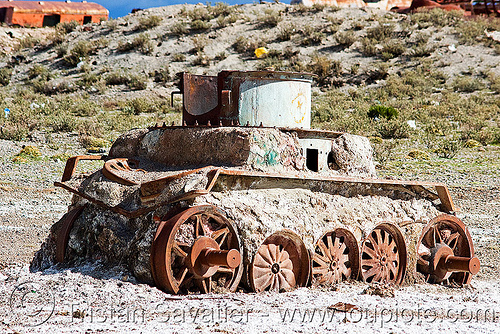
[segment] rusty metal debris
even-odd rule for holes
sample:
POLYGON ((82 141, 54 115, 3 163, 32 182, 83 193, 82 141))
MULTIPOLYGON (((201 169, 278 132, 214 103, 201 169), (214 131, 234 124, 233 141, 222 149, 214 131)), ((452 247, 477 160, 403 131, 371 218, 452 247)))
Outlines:
POLYGON ((500 0, 476 0, 472 1, 464 0, 438 0, 434 1, 430 0, 413 0, 410 5, 406 4, 389 8, 387 8, 400 13, 406 13, 437 8, 447 11, 462 11, 466 15, 484 15, 500 17, 500 0))
POLYGON ((378 8, 384 10, 391 10, 404 13, 427 9, 438 8, 449 11, 465 11, 467 15, 488 15, 500 17, 500 0, 438 0, 434 1, 428 0, 399 0, 377 1, 349 0, 292 0, 290 4, 303 4, 307 6, 312 6, 315 4, 324 4, 337 7, 378 8))
MULTIPOLYGON (((113 181, 126 185, 137 185, 137 183, 133 181, 127 179, 118 175, 117 175, 115 171, 132 171, 132 168, 130 166, 132 163, 132 166, 137 166, 139 162, 137 160, 125 158, 117 158, 106 161, 102 170, 103 175, 107 178, 113 181)), ((141 169, 136 169, 139 171, 146 172, 145 170, 141 169)))
POLYGON ((75 221, 81 214, 85 206, 78 206, 71 210, 66 214, 62 217, 60 222, 61 226, 59 231, 57 235, 56 246, 56 261, 60 263, 64 263, 65 254, 69 238, 69 235, 75 221))
POLYGON ((84 155, 80 155, 82 156, 77 156, 69 158, 67 161, 61 182, 64 182, 70 180, 74 174, 75 171, 79 161, 82 160, 103 160, 104 156, 84 155))
POLYGON ((466 3, 468 2, 464 1, 463 6, 468 10, 470 10, 473 15, 478 15, 483 14, 500 17, 500 0, 477 0, 466 3))
MULTIPOLYGON (((141 197, 142 203, 149 203, 159 196, 164 188, 172 181, 202 171, 207 171, 210 179, 205 188, 192 190, 178 197, 173 197, 166 201, 131 211, 119 206, 110 206, 99 200, 88 195, 64 182, 55 182, 54 185, 63 188, 88 200, 95 204, 123 215, 130 218, 135 218, 152 211, 164 205, 208 194, 218 183, 226 187, 230 187, 237 183, 247 183, 251 189, 280 187, 311 189, 320 188, 324 185, 333 184, 346 185, 344 184, 361 185, 362 188, 353 190, 357 194, 375 194, 384 190, 397 191, 413 195, 420 193, 431 200, 440 199, 443 210, 447 212, 455 212, 459 210, 454 205, 446 186, 443 183, 360 178, 340 176, 332 177, 316 177, 300 175, 286 175, 271 173, 253 172, 238 170, 218 168, 208 166, 201 168, 172 175, 167 177, 140 184, 141 197), (434 193, 424 187, 434 187, 438 194, 434 193), (252 182, 257 179, 262 179, 267 182, 252 182), (294 182, 284 183, 285 180, 294 182)), ((122 178, 117 178, 116 182, 125 184, 122 178)))
POLYGON ((357 310, 359 309, 358 306, 352 304, 341 302, 337 302, 337 303, 327 307, 330 309, 341 312, 349 312, 352 310, 357 310))
MULTIPOLYGON (((360 178, 344 176, 326 177, 315 177, 291 174, 287 175, 272 173, 266 173, 254 172, 231 169, 216 168, 209 166, 188 171, 140 184, 141 194, 141 198, 146 202, 157 197, 161 192, 171 181, 205 170, 210 169, 211 181, 205 190, 209 192, 215 184, 220 175, 233 176, 238 176, 242 178, 265 178, 279 182, 285 179, 299 181, 289 186, 300 188, 310 188, 314 187, 307 181, 317 182, 346 183, 366 185, 368 191, 372 186, 374 192, 379 188, 390 188, 411 194, 420 193, 432 200, 439 198, 444 211, 449 212, 454 212, 458 211, 445 184, 437 182, 429 182, 360 178), (435 188, 437 194, 430 191, 425 187, 435 188)), ((113 170, 132 171, 128 162, 132 163, 136 167, 140 164, 137 160, 125 158, 121 159, 115 158, 107 161, 104 165, 103 174, 109 179, 125 185, 136 185, 137 183, 117 175, 113 170)), ((56 186, 60 186, 72 192, 80 194, 78 190, 74 189, 67 185, 61 184, 66 181, 70 180, 80 160, 102 160, 107 158, 102 156, 77 156, 68 159, 61 182, 54 183, 56 186)), ((146 172, 142 168, 135 171, 146 172)), ((302 133, 307 133, 307 131, 302 131, 302 133)))
POLYGON ((242 124, 252 126, 272 126, 294 128, 310 128, 310 84, 314 75, 306 73, 276 72, 268 71, 222 71, 216 76, 205 76, 182 73, 179 87, 180 91, 173 94, 183 94, 183 124, 190 125, 205 125, 238 126, 242 124), (286 109, 292 117, 277 117, 276 108, 286 109), (260 109, 258 114, 253 111, 256 105, 260 109))
POLYGON ((257 292, 268 291, 287 291, 307 284, 310 273, 310 261, 309 254, 303 242, 299 236, 293 232, 288 230, 283 230, 275 233, 268 237, 259 248, 255 255, 249 270, 250 280, 250 284, 253 290, 257 292))

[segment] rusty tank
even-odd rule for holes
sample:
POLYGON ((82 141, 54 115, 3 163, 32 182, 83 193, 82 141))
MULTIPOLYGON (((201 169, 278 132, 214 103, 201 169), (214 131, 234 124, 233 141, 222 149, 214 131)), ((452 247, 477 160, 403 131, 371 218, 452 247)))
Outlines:
POLYGON ((383 179, 376 176, 370 143, 367 138, 346 133, 311 129, 311 85, 314 77, 310 74, 266 71, 222 71, 216 77, 181 73, 178 94, 182 94, 183 124, 156 125, 146 129, 134 129, 120 136, 113 144, 107 156, 78 156, 69 158, 61 181, 54 184, 74 194, 68 213, 52 226, 50 234, 31 264, 32 270, 41 270, 58 263, 69 266, 88 261, 98 261, 106 266, 123 265, 141 282, 148 283, 172 294, 231 291, 285 291, 303 286, 327 286, 348 280, 399 285, 421 282, 467 285, 480 266, 468 228, 456 215, 457 210, 446 186, 441 183, 383 179), (77 174, 77 164, 83 160, 101 160, 104 166, 91 174, 77 174))

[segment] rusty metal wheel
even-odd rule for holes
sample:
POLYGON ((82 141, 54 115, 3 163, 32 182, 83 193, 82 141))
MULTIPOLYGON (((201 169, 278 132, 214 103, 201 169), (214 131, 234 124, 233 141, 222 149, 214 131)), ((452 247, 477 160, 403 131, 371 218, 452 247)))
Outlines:
POLYGON ((205 205, 190 208, 165 221, 162 221, 158 227, 151 249, 151 265, 155 283, 160 289, 174 294, 196 292, 208 293, 214 291, 227 291, 234 292, 240 282, 243 271, 241 257, 243 250, 235 227, 225 216, 223 212, 210 205, 205 205))
POLYGON ((303 242, 299 236, 292 231, 284 230, 275 233, 268 237, 259 248, 256 253, 250 266, 249 272, 251 289, 256 292, 269 291, 288 291, 300 286, 306 286, 309 277, 310 267, 310 261, 308 252, 303 242))
POLYGON ((314 286, 323 285, 332 285, 351 278, 356 279, 359 273, 359 253, 358 244, 353 234, 347 230, 342 228, 338 228, 332 231, 325 233, 316 243, 312 260, 312 281, 314 286))
POLYGON ((417 271, 425 275, 429 283, 438 283, 446 280, 450 283, 465 284, 470 284, 471 276, 479 271, 480 264, 478 259, 474 255, 474 249, 472 239, 464 223, 456 217, 448 214, 444 214, 432 219, 423 230, 417 246, 418 257, 417 262, 417 271), (443 258, 450 256, 450 258, 446 259, 443 258))
POLYGON ((407 253, 406 244, 403 236, 398 227, 390 223, 382 223, 375 228, 365 239, 362 246, 361 255, 361 274, 364 281, 370 283, 374 282, 389 283, 398 285, 402 283, 406 272, 407 258, 407 253))

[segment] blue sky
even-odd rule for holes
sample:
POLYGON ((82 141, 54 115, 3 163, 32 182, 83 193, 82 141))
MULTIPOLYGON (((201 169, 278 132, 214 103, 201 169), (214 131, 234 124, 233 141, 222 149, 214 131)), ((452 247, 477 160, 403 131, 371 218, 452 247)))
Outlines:
MULTIPOLYGON (((89 2, 95 2, 100 4, 107 8, 110 12, 110 17, 115 18, 127 15, 134 8, 139 8, 144 9, 154 7, 158 7, 171 5, 178 4, 187 4, 206 3, 206 1, 194 0, 125 0, 119 1, 113 0, 89 0, 89 2)), ((229 0, 225 1, 219 0, 211 1, 212 5, 218 2, 224 2, 232 5, 236 4, 253 3, 253 0, 229 0)), ((291 1, 289 0, 281 2, 289 3, 291 1)))

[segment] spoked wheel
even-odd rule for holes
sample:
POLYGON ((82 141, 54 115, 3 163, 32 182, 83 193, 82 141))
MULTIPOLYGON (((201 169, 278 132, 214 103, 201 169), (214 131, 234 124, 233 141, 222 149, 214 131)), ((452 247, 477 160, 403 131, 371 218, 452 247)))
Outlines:
POLYGON ((151 256, 151 263, 153 275, 156 285, 163 290, 175 294, 179 293, 198 292, 208 293, 217 290, 235 291, 240 281, 243 272, 241 259, 242 247, 236 229, 220 210, 210 205, 191 207, 166 221, 162 221, 158 228, 152 245, 151 256))
POLYGON ((359 273, 359 255, 358 244, 353 234, 347 230, 342 228, 338 228, 333 231, 328 232, 321 237, 316 244, 312 260, 312 281, 314 286, 323 285, 332 285, 351 278, 356 279, 359 273))
POLYGON ((310 261, 308 252, 304 244, 298 235, 288 230, 284 230, 275 233, 268 237, 258 249, 250 266, 249 272, 251 288, 256 292, 269 291, 288 291, 300 286, 305 286, 309 277, 310 265, 310 261))
POLYGON ((449 283, 466 284, 470 283, 472 274, 476 274, 479 270, 480 266, 479 260, 474 255, 473 243, 470 235, 464 223, 456 217, 450 215, 444 214, 432 219, 422 232, 417 248, 418 255, 417 266, 417 270, 426 276, 428 282, 435 283, 439 283, 448 280, 449 283))
POLYGON ((363 242, 361 254, 361 273, 364 281, 370 283, 374 282, 389 283, 398 285, 402 283, 406 272, 407 254, 406 245, 402 234, 397 226, 389 223, 382 223, 375 228, 367 237, 363 242))

